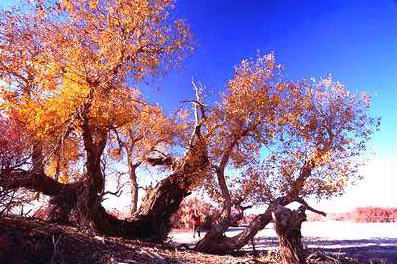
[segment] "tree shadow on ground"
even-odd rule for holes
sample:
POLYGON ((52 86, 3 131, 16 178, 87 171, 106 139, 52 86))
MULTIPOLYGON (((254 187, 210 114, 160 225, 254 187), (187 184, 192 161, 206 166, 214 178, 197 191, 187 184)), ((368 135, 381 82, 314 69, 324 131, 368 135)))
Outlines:
MULTIPOLYGON (((352 257, 370 261, 370 260, 377 261, 373 263, 397 263, 397 239, 389 238, 375 238, 369 239, 347 240, 328 240, 330 239, 316 237, 316 238, 311 237, 309 238, 303 238, 303 244, 310 250, 319 250, 325 253, 336 255, 352 257)), ((266 251, 278 247, 278 238, 261 237, 255 239, 254 243, 257 251, 266 251)), ((243 248, 244 250, 252 251, 252 245, 250 244, 243 248)))

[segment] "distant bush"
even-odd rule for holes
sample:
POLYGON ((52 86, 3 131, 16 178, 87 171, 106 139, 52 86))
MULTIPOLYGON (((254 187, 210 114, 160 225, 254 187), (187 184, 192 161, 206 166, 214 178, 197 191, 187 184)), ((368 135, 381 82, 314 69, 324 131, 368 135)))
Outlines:
POLYGON ((308 214, 308 221, 322 221, 326 220, 343 221, 366 222, 397 222, 397 208, 368 207, 360 207, 362 208, 357 208, 350 212, 344 213, 335 213, 327 214, 327 217, 325 218, 312 213, 308 214))
POLYGON ((215 207, 210 204, 203 201, 195 197, 191 198, 187 198, 183 200, 180 207, 176 213, 172 216, 171 220, 171 224, 173 228, 192 228, 191 213, 193 210, 197 210, 198 214, 200 215, 202 224, 202 228, 208 230, 212 226, 214 219, 217 219, 218 211, 215 207))
POLYGON ((366 207, 362 208, 357 208, 353 211, 352 216, 352 220, 356 222, 397 222, 397 208, 390 208, 370 207, 366 207))

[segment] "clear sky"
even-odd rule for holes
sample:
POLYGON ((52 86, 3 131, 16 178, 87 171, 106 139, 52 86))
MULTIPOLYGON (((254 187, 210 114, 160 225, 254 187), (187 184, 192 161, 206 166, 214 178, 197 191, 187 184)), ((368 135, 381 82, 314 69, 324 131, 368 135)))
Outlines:
MULTIPOLYGON (((218 98, 226 81, 233 74, 233 66, 237 64, 244 58, 255 56, 258 49, 262 53, 275 52, 277 61, 286 67, 287 77, 291 79, 315 77, 323 77, 331 73, 335 79, 344 83, 349 90, 356 92, 366 91, 374 96, 371 114, 382 117, 382 124, 380 130, 371 142, 374 155, 369 155, 370 163, 362 170, 366 178, 359 185, 348 190, 345 196, 318 205, 334 210, 345 210, 358 206, 374 205, 381 206, 397 206, 396 190, 397 186, 397 88, 397 5, 395 0, 339 0, 178 0, 172 15, 183 19, 189 23, 197 41, 196 51, 186 59, 183 70, 173 71, 161 80, 150 82, 143 92, 151 101, 160 103, 167 111, 175 110, 181 101, 192 98, 190 82, 192 77, 201 82, 210 90, 214 91, 211 100, 218 98)), ((14 0, 0 0, 0 5, 7 6, 14 0)))

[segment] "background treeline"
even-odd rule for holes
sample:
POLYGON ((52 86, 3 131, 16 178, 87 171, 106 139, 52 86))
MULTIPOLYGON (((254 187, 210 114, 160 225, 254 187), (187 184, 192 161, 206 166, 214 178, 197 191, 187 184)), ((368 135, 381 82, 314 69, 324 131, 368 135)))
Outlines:
POLYGON ((328 214, 326 218, 313 214, 308 214, 308 221, 323 221, 327 220, 342 221, 365 222, 375 222, 380 223, 397 222, 397 208, 368 207, 361 207, 353 210, 354 211, 343 213, 332 213, 328 214))

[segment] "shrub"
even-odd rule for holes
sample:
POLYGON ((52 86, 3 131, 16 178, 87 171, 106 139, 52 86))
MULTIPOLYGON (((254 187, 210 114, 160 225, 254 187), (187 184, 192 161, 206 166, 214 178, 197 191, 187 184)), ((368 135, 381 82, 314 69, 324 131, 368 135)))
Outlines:
POLYGON ((200 216, 202 220, 202 229, 207 230, 212 226, 214 219, 217 219, 216 215, 218 214, 218 210, 213 206, 196 197, 191 198, 187 198, 183 200, 180 207, 176 213, 175 213, 171 219, 171 224, 173 228, 192 228, 191 214, 193 210, 197 210, 197 211, 200 216))

